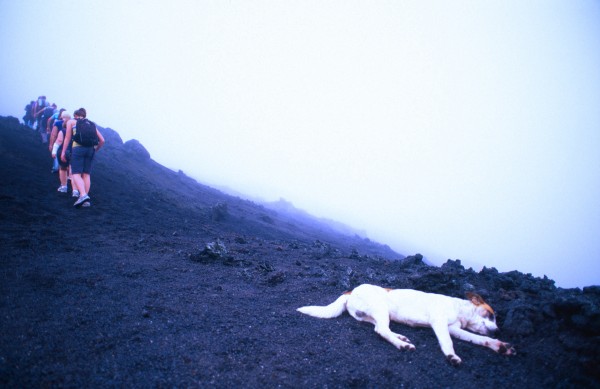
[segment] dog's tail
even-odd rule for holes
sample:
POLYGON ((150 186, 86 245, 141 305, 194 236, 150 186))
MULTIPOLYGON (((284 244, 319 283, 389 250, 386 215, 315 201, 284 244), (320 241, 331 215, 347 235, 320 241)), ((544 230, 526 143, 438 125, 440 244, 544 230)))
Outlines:
POLYGON ((305 306, 297 309, 297 311, 314 317, 321 318, 333 318, 341 315, 346 309, 346 303, 350 295, 349 293, 344 294, 332 303, 326 306, 305 306))

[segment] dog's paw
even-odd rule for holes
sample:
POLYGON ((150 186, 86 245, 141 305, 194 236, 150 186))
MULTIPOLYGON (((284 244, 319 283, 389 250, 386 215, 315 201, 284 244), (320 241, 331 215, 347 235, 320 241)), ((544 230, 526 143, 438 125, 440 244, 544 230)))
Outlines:
POLYGON ((415 351, 416 349, 416 347, 412 344, 408 343, 408 344, 402 347, 402 350, 409 351, 415 351))
POLYGON ((405 336, 399 334, 395 334, 396 337, 404 342, 409 343, 411 343, 409 339, 405 336))
POLYGON ((449 354, 451 355, 447 355, 446 358, 449 363, 454 366, 459 366, 462 362, 462 360, 456 355, 455 355, 449 354))
POLYGON ((396 345, 397 348, 402 351, 412 351, 416 350, 416 348, 413 344, 409 343, 401 342, 401 343, 396 345))
POLYGON ((497 352, 500 354, 505 355, 516 355, 516 351, 512 345, 508 343, 500 342, 498 348, 497 352))

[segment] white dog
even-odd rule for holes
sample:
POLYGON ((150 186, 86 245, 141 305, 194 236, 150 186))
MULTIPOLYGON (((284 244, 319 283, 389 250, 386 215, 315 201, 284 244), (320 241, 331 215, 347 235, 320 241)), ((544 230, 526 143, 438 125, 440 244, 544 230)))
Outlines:
POLYGON ((434 330, 443 352, 451 364, 457 365, 462 362, 454 350, 451 336, 466 341, 487 347, 501 354, 512 355, 517 353, 510 344, 485 336, 477 335, 464 330, 465 329, 484 335, 490 335, 498 330, 493 309, 477 294, 468 294, 469 301, 447 296, 408 289, 385 289, 374 285, 364 284, 344 294, 328 306, 307 306, 296 309, 301 313, 320 318, 331 318, 339 316, 346 310, 356 319, 374 324, 376 332, 399 349, 404 350, 415 350, 415 346, 404 336, 393 332, 389 328, 390 320, 412 326, 430 327, 434 330))

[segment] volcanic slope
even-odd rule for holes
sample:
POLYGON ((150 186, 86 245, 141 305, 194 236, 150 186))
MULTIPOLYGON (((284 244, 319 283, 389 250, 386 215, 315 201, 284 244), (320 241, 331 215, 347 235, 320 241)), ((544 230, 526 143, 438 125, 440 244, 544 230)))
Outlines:
POLYGON ((405 258, 383 245, 352 235, 337 234, 330 226, 309 224, 245 200, 226 195, 156 163, 136 140, 123 143, 117 133, 105 127, 106 147, 98 152, 92 178, 92 208, 73 209, 73 198, 56 192, 58 178, 49 172, 51 164, 47 149, 32 132, 13 118, 0 118, 0 262, 0 387, 390 387, 428 388, 439 387, 600 387, 600 288, 568 289, 555 288, 553 280, 536 278, 517 272, 501 273, 490 267, 478 272, 463 267, 457 259, 438 267, 426 265, 419 254, 405 258), (298 306, 330 303, 343 292, 363 283, 371 283, 393 288, 411 288, 459 297, 476 290, 495 308, 502 331, 500 338, 515 345, 517 356, 505 357, 478 346, 455 340, 455 349, 464 362, 458 369, 447 363, 431 329, 392 324, 392 329, 409 337, 417 347, 415 352, 400 352, 375 334, 371 325, 357 322, 346 314, 325 321, 296 313, 298 306))

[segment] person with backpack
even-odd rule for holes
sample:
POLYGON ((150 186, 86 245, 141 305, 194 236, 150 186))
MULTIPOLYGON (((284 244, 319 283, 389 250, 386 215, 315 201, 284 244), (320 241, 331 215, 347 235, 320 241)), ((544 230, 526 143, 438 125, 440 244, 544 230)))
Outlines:
POLYGON ((36 104, 34 100, 32 100, 25 108, 25 115, 23 119, 25 125, 31 128, 33 128, 34 123, 35 119, 33 112, 34 109, 36 104))
POLYGON ((55 103, 51 105, 47 105, 41 113, 39 120, 38 131, 40 132, 42 143, 48 143, 48 139, 51 128, 48 127, 49 121, 54 114, 57 107, 55 103))
POLYGON ((33 114, 35 123, 34 124, 34 129, 40 131, 45 130, 45 126, 42 130, 41 115, 45 109, 48 105, 47 101, 46 100, 46 96, 39 96, 33 107, 33 114))
POLYGON ((77 190, 80 196, 74 204, 75 207, 87 206, 91 206, 91 200, 89 196, 91 181, 90 177, 93 159, 96 151, 104 145, 105 141, 102 135, 98 130, 95 124, 86 118, 86 111, 83 107, 74 112, 74 119, 68 120, 63 145, 63 149, 61 153, 61 160, 66 163, 66 151, 68 147, 64 147, 72 142, 71 153, 71 180, 73 187, 73 191, 77 190))

